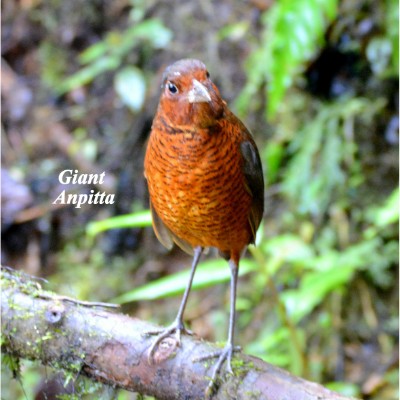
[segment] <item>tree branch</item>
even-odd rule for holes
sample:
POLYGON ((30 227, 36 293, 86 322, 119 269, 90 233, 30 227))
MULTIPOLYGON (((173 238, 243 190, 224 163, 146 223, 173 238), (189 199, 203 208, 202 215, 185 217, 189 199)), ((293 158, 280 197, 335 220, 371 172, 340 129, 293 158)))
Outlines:
MULTIPOLYGON (((144 332, 154 330, 154 326, 141 320, 93 306, 73 301, 69 298, 44 292, 39 283, 2 268, 1 322, 3 335, 3 344, 2 351, 20 358, 26 358, 71 371, 78 371, 94 380, 131 391, 151 395, 161 400, 176 399, 204 399, 204 393, 213 367, 212 363, 192 362, 193 359, 216 350, 216 346, 193 337, 183 336, 180 349, 176 347, 176 343, 172 338, 164 341, 155 355, 155 365, 148 365, 147 352, 153 338, 144 336, 144 332)), ((295 400, 345 400, 349 398, 337 394, 319 385, 294 376, 283 370, 254 357, 243 354, 235 356, 234 367, 235 375, 226 377, 213 399, 241 399, 276 400, 280 399, 295 400)))

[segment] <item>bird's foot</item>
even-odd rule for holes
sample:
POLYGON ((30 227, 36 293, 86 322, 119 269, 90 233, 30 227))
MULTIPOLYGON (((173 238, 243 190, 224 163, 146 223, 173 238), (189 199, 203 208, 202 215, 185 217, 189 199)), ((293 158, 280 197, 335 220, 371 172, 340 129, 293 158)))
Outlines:
POLYGON ((226 360, 226 371, 231 374, 233 374, 232 363, 232 357, 234 352, 242 351, 239 346, 233 346, 233 344, 228 343, 222 350, 211 353, 194 359, 193 362, 199 362, 207 360, 214 358, 218 358, 216 363, 212 374, 211 379, 206 390, 205 397, 206 399, 210 399, 217 390, 219 386, 220 382, 219 377, 224 363, 226 360))
POLYGON ((152 331, 148 331, 143 334, 147 336, 152 335, 158 335, 154 341, 149 349, 148 354, 148 360, 149 364, 154 364, 155 358, 154 356, 158 349, 160 349, 164 346, 169 348, 172 350, 180 346, 181 342, 181 337, 182 333, 184 334, 193 335, 192 331, 186 329, 182 321, 177 319, 168 327, 164 329, 160 329, 152 331))

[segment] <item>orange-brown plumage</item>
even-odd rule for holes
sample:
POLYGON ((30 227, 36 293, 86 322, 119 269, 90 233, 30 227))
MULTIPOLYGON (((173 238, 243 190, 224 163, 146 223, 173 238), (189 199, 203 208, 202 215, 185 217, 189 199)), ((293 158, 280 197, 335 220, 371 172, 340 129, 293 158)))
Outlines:
MULTIPOLYGON (((204 64, 197 60, 185 59, 172 64, 164 73, 160 102, 154 119, 145 157, 145 173, 148 183, 154 228, 158 238, 167 248, 171 248, 174 242, 189 254, 195 252, 195 260, 192 267, 192 279, 202 248, 215 247, 229 261, 232 273, 232 290, 231 295, 233 304, 236 296, 236 281, 240 255, 249 243, 253 243, 263 212, 263 178, 260 158, 254 141, 245 126, 228 108, 211 80, 204 64)), ((191 282, 190 280, 177 320, 162 338, 175 331, 184 330, 182 316, 191 282)), ((234 307, 228 341, 233 342, 234 307)), ((223 358, 220 364, 226 359, 230 362, 232 348, 223 358)))
MULTIPOLYGON (((181 71, 167 70, 164 79, 164 91, 154 120, 145 158, 145 173, 148 181, 151 204, 155 214, 168 229, 172 239, 187 252, 197 246, 218 248, 223 254, 239 256, 246 245, 254 241, 255 232, 261 220, 263 200, 263 184, 261 166, 253 139, 241 121, 230 112, 215 86, 207 76, 207 72, 203 64, 194 60, 183 60, 179 62, 181 71), (173 79, 180 88, 176 96, 183 96, 192 88, 192 79, 198 79, 209 91, 212 102, 188 103, 185 98, 176 100, 167 91, 166 83, 173 79), (246 160, 241 147, 243 143, 251 147, 259 169, 255 171, 258 187, 251 187, 245 175, 245 163, 249 164, 254 160, 246 160), (178 72, 182 75, 173 75, 178 72)), ((173 244, 159 233, 160 227, 155 226, 157 235, 168 248, 173 244)))

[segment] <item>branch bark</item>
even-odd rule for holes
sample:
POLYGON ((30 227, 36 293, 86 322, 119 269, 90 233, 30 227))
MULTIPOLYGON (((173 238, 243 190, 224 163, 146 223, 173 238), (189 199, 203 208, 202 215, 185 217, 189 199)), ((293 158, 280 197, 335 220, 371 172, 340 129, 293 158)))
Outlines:
MULTIPOLYGON (((155 326, 143 321, 97 307, 91 307, 68 298, 43 291, 39 283, 2 269, 1 323, 4 340, 2 350, 19 358, 37 360, 46 365, 50 365, 71 371, 79 371, 94 380, 116 387, 153 396, 160 400, 177 399, 204 399, 204 393, 213 367, 212 363, 191 362, 193 359, 216 350, 216 346, 193 337, 183 336, 181 345, 178 349, 174 340, 165 340, 155 356, 155 365, 149 365, 147 358, 147 351, 153 339, 145 336, 144 332, 154 330, 155 326)), ((294 400, 346 400, 350 399, 333 392, 319 385, 294 376, 283 370, 252 356, 241 354, 235 356, 235 376, 227 376, 214 397, 217 400, 225 399, 294 400)))

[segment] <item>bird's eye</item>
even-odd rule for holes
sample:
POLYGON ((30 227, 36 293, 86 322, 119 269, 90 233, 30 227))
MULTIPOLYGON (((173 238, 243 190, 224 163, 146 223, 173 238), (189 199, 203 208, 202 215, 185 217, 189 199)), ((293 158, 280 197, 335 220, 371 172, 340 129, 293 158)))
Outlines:
POLYGON ((209 78, 210 78, 210 74, 207 70, 206 72, 206 77, 209 78))
POLYGON ((170 82, 169 81, 167 85, 168 91, 172 94, 176 94, 178 91, 178 89, 176 85, 170 82))

